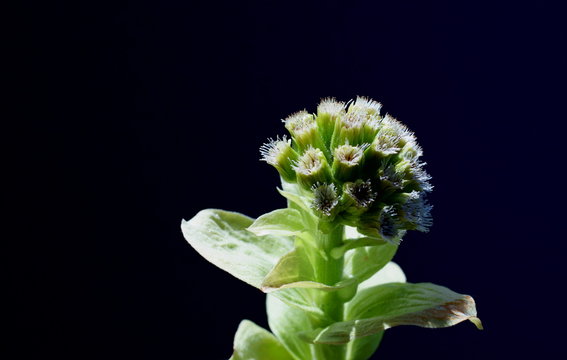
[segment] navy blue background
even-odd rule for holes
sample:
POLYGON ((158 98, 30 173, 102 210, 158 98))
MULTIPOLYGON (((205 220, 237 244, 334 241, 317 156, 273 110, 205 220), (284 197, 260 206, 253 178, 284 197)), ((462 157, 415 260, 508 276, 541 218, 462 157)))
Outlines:
POLYGON ((277 171, 259 160, 258 148, 266 139, 285 132, 280 120, 303 107, 313 112, 321 97, 333 96, 346 101, 358 95, 369 96, 416 132, 433 178, 434 226, 429 234, 409 233, 395 258, 412 282, 430 281, 473 296, 486 329, 480 333, 469 323, 438 330, 404 327, 390 329, 374 358, 492 359, 558 356, 561 351, 565 244, 560 222, 564 163, 552 165, 553 157, 559 155, 565 114, 557 106, 564 100, 565 32, 560 9, 546 2, 456 3, 333 1, 304 4, 265 2, 115 2, 109 6, 96 2, 27 3, 26 15, 13 34, 22 37, 14 53, 20 54, 17 96, 22 95, 18 113, 24 137, 10 145, 17 180, 13 212, 23 220, 12 243, 19 245, 22 257, 14 268, 19 311, 14 310, 17 359, 37 355, 79 359, 225 359, 230 356, 233 335, 241 319, 248 318, 267 328, 263 294, 207 263, 183 240, 179 225, 202 208, 223 208, 255 216, 286 205, 276 191, 277 171))

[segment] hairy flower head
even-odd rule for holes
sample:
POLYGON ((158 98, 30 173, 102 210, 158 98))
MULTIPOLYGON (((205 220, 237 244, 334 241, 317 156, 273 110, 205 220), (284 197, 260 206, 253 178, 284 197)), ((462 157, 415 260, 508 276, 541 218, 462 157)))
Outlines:
POLYGON ((329 182, 332 178, 331 170, 322 151, 318 148, 314 148, 313 146, 309 146, 294 164, 292 167, 295 171, 297 175, 297 179, 299 183, 309 189, 314 184, 318 182, 329 182))
POLYGON ((414 133, 390 115, 381 115, 381 103, 365 97, 359 97, 347 103, 330 98, 323 99, 318 106, 316 115, 303 110, 293 114, 283 120, 291 136, 290 141, 286 138, 271 140, 261 148, 262 159, 277 168, 283 180, 289 183, 298 183, 299 195, 309 199, 313 213, 322 219, 338 221, 346 225, 357 227, 360 232, 368 236, 384 238, 389 241, 396 241, 408 230, 427 231, 431 225, 430 206, 425 197, 432 189, 430 177, 424 169, 425 163, 420 160, 424 152, 417 143, 414 133))
POLYGON ((332 215, 338 204, 339 200, 337 193, 336 187, 333 183, 329 184, 320 184, 318 183, 312 186, 313 197, 312 208, 318 213, 328 217, 332 215))
POLYGON ((278 136, 275 140, 270 138, 269 141, 260 147, 261 159, 262 160, 275 167, 283 178, 287 181, 294 181, 296 176, 295 172, 292 167, 292 162, 296 160, 298 156, 291 146, 291 139, 288 139, 285 135, 280 139, 278 136))

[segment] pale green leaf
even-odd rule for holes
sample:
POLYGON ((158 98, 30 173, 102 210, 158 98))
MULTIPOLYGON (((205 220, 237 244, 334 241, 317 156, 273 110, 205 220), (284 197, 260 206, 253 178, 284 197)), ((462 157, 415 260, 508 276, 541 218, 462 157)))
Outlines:
POLYGON ((303 287, 301 286, 293 286, 293 284, 300 282, 310 282, 313 277, 313 268, 303 251, 299 251, 297 248, 282 256, 270 273, 265 277, 262 283, 262 290, 268 292, 282 288, 297 287, 303 287))
POLYGON ((390 262, 383 267, 383 268, 366 280, 359 284, 358 291, 360 291, 370 287, 376 286, 388 283, 405 283, 406 279, 405 275, 402 270, 395 262, 390 262))
POLYGON ((297 334, 303 331, 311 329, 311 325, 308 317, 300 310, 286 304, 277 298, 272 294, 268 294, 266 304, 268 318, 268 322, 272 331, 280 340, 292 355, 298 360, 311 359, 309 344, 300 339, 297 334))
MULTIPOLYGON (((376 334, 368 336, 357 338, 351 341, 347 345, 347 360, 367 360, 375 352, 380 343, 384 333, 385 332, 381 331, 376 334)), ((393 262, 390 262, 371 277, 358 285, 358 291, 361 291, 367 288, 387 283, 398 282, 404 283, 407 280, 403 272, 399 266, 393 262)))
POLYGON ((306 212, 311 212, 310 206, 309 205, 307 201, 301 196, 295 193, 283 190, 282 190, 278 188, 278 192, 284 197, 288 200, 288 206, 290 205, 294 205, 300 209, 304 210, 306 212))
POLYGON ((345 263, 344 268, 345 276, 356 278, 357 282, 362 282, 370 277, 385 266, 393 257, 397 251, 398 245, 386 242, 375 246, 370 246, 357 248, 347 251, 345 255, 345 263))
POLYGON ((287 208, 283 209, 279 209, 263 215, 256 219, 252 225, 247 229, 251 232, 259 236, 268 235, 273 235, 292 236, 304 231, 305 231, 305 227, 302 221, 301 215, 299 211, 291 208, 287 208))
POLYGON ((379 332, 379 333, 372 335, 354 339, 347 344, 346 360, 366 360, 370 358, 374 353, 377 349, 383 337, 384 331, 379 332))
POLYGON ((296 308, 309 314, 312 318, 325 319, 326 317, 323 311, 315 300, 316 296, 312 295, 314 291, 318 291, 317 289, 301 288, 288 288, 268 293, 272 296, 276 297, 288 305, 296 308))
POLYGON ((362 237, 358 238, 354 238, 345 240, 343 245, 339 247, 334 248, 331 252, 331 256, 336 259, 342 257, 348 250, 360 247, 380 245, 383 245, 387 242, 384 240, 375 238, 367 237, 362 237))
MULTIPOLYGON (((306 228, 311 229, 317 228, 318 220, 316 216, 314 215, 311 207, 313 199, 312 193, 304 190, 296 183, 288 183, 282 179, 282 189, 277 189, 280 194, 288 200, 287 203, 288 207, 296 210, 300 212, 302 217, 302 220, 306 228)), ((303 232, 302 235, 307 233, 303 232)))
POLYGON ((261 286, 262 291, 269 292, 282 289, 293 288, 311 288, 329 291, 335 291, 348 286, 354 283, 354 279, 347 279, 336 284, 332 285, 324 284, 313 280, 314 276, 313 268, 304 252, 298 247, 282 257, 269 274, 264 279, 261 286))
POLYGON ((201 211, 189 221, 182 221, 181 227, 185 238, 193 248, 207 260, 241 280, 257 288, 261 288, 262 281, 282 256, 290 251, 294 247, 291 238, 270 235, 259 237, 246 230, 253 222, 253 219, 238 213, 214 209, 207 209, 201 211))
POLYGON ((439 328, 451 326, 466 320, 472 320, 477 326, 480 322, 476 316, 476 310, 475 303, 472 297, 456 293, 444 287, 428 283, 411 284, 397 283, 389 283, 381 285, 370 287, 359 292, 347 305, 345 311, 345 321, 332 324, 326 328, 302 334, 303 338, 313 343, 334 344, 344 344, 355 339, 375 334, 397 325, 413 325, 431 328, 439 328))
POLYGON ((288 207, 296 208, 298 210, 304 210, 304 213, 309 214, 311 213, 311 202, 313 197, 311 193, 305 191, 296 183, 291 183, 287 182, 282 179, 282 189, 277 189, 280 194, 285 197, 288 201, 288 207))
POLYGON ((398 245, 389 242, 385 242, 377 239, 368 238, 358 232, 356 228, 345 225, 345 236, 349 239, 348 242, 352 242, 360 245, 370 242, 373 246, 356 247, 347 251, 344 255, 345 262, 344 265, 344 276, 347 278, 351 277, 356 279, 359 283, 367 279, 372 276, 386 265, 393 257, 398 249, 398 245))
POLYGON ((240 324, 234 338, 234 352, 231 358, 233 360, 294 360, 292 356, 273 334, 255 324, 248 320, 243 320, 240 324))

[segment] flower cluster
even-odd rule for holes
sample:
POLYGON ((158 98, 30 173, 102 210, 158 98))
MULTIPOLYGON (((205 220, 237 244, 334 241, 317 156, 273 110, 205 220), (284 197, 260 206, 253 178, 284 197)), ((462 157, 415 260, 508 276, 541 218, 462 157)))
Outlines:
POLYGON ((301 195, 309 199, 313 212, 323 221, 337 221, 345 225, 357 227, 359 232, 367 236, 394 242, 398 242, 407 230, 427 231, 432 222, 430 214, 431 207, 426 200, 426 194, 431 191, 430 177, 423 168, 425 163, 418 159, 423 155, 413 133, 404 125, 389 115, 381 116, 381 103, 362 97, 358 97, 355 101, 344 103, 331 98, 322 100, 317 109, 317 114, 300 111, 283 120, 291 136, 272 139, 261 147, 262 159, 277 169, 283 181, 299 185, 301 195))

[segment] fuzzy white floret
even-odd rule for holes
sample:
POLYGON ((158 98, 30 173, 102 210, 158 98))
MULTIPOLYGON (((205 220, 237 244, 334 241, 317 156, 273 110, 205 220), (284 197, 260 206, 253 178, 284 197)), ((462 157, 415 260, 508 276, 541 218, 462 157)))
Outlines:
POLYGON ((317 110, 318 114, 324 114, 337 115, 343 113, 345 110, 345 106, 346 106, 344 102, 340 102, 333 98, 326 98, 321 100, 320 104, 318 105, 317 110))
POLYGON ((358 146, 353 146, 346 144, 340 146, 335 149, 334 156, 336 159, 342 163, 352 166, 359 164, 362 159, 364 150, 370 145, 365 144, 358 146))
POLYGON ((299 173, 306 175, 309 175, 319 170, 322 166, 322 159, 324 156, 320 149, 314 148, 311 145, 298 160, 293 163, 292 168, 299 173))
POLYGON ((280 140, 279 136, 275 139, 269 138, 267 143, 263 144, 260 148, 261 160, 266 162, 271 165, 276 165, 278 161, 278 157, 289 147, 291 147, 291 139, 288 139, 285 134, 280 140))

